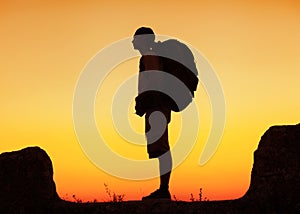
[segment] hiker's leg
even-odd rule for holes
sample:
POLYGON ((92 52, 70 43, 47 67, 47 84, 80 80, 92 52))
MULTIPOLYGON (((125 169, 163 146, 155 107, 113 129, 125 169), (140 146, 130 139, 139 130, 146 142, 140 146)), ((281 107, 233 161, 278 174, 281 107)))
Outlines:
POLYGON ((168 190, 169 188, 169 184, 172 167, 172 157, 170 151, 169 151, 163 155, 164 156, 159 157, 159 161, 160 179, 160 189, 168 190))
MULTIPOLYGON (((169 190, 169 184, 172 167, 172 159, 168 139, 168 124, 170 121, 170 110, 168 111, 162 111, 165 115, 167 122, 165 127, 162 127, 165 129, 163 134, 159 139, 152 143, 151 142, 151 136, 148 135, 147 132, 151 130, 150 122, 149 117, 152 112, 146 112, 146 127, 147 146, 148 153, 150 158, 158 158, 159 160, 160 183, 160 188, 153 192, 149 195, 142 198, 143 200, 152 199, 164 199, 171 200, 171 196, 169 190)), ((162 122, 158 117, 158 121, 152 120, 152 124, 156 128, 157 123, 159 123, 158 125, 161 126, 163 121, 162 122)), ((161 111, 161 108, 156 110, 161 111)), ((157 137, 158 134, 154 132, 157 137)), ((158 132, 161 133, 161 131, 158 132)))
POLYGON ((172 159, 170 151, 168 151, 168 152, 158 158, 159 160, 160 180, 160 188, 153 192, 149 195, 142 198, 142 200, 155 199, 164 199, 171 200, 171 195, 169 191, 169 182, 171 173, 172 165, 172 159))
MULTIPOLYGON (((151 111, 147 111, 145 119, 146 123, 145 132, 146 130, 147 143, 147 147, 149 158, 158 158, 159 160, 160 183, 160 188, 168 190, 169 183, 172 167, 172 159, 170 151, 168 135, 168 123, 170 122, 170 118, 171 110, 167 109, 158 108, 151 111), (151 125, 154 127, 155 128, 159 127, 164 129, 162 134, 156 142, 151 142, 151 135, 150 135, 151 125), (164 115, 159 115, 153 120, 150 126, 149 116, 155 111, 160 111, 164 115), (162 116, 165 118, 161 118, 159 116, 162 116), (164 127, 161 125, 165 123, 164 127)), ((158 133, 152 132, 153 136, 158 136, 161 131, 157 129, 158 133)))

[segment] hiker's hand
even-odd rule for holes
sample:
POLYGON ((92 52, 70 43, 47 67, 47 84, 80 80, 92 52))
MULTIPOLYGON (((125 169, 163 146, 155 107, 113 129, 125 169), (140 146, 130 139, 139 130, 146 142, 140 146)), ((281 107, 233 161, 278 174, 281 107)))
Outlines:
POLYGON ((141 117, 145 114, 145 111, 138 106, 137 105, 135 106, 136 114, 141 117))
POLYGON ((138 116, 142 117, 145 113, 144 107, 143 109, 140 99, 138 98, 140 97, 136 97, 135 99, 136 103, 135 107, 136 113, 138 116))

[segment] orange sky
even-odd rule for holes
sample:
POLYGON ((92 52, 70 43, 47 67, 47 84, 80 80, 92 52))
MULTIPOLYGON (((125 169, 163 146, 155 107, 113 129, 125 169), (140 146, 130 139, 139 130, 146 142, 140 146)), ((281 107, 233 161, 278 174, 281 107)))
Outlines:
MULTIPOLYGON (((0 152, 17 150, 27 146, 38 145, 47 151, 53 161, 55 182, 60 196, 71 199, 73 194, 84 200, 108 200, 103 183, 108 184, 109 188, 119 194, 126 194, 126 200, 138 199, 155 189, 159 180, 132 181, 114 177, 100 170, 86 157, 77 140, 74 129, 72 115, 72 102, 77 80, 83 68, 96 53, 111 43, 132 35, 137 27, 144 25, 152 27, 156 33, 173 36, 187 42, 203 53, 213 66, 222 84, 226 100, 226 125, 221 143, 217 151, 205 166, 198 166, 199 157, 207 139, 211 123, 211 112, 209 98, 201 84, 196 95, 196 102, 200 113, 200 130, 196 144, 188 158, 172 173, 170 189, 173 195, 182 200, 189 200, 190 192, 197 196, 199 187, 203 187, 203 195, 211 200, 230 199, 242 196, 248 188, 253 160, 253 153, 257 146, 261 136, 269 126, 277 124, 294 124, 300 121, 300 101, 299 97, 300 59, 300 5, 297 1, 187 1, 176 3, 172 1, 153 1, 146 3, 139 1, 127 1, 123 3, 116 1, 42 1, 0 1, 0 70, 1 74, 0 83, 1 104, 0 109, 0 152)), ((121 154, 142 159, 147 157, 146 151, 141 148, 133 152, 113 130, 108 104, 102 107, 101 99, 111 99, 112 94, 117 88, 116 84, 137 71, 138 59, 133 59, 115 68, 102 87, 96 100, 96 120, 100 128, 103 121, 107 121, 102 131, 110 143, 111 148, 121 154)), ((180 115, 174 115, 170 130, 172 146, 177 138, 181 122, 180 115)), ((134 129, 142 133, 143 120, 131 115, 130 119, 134 129)))

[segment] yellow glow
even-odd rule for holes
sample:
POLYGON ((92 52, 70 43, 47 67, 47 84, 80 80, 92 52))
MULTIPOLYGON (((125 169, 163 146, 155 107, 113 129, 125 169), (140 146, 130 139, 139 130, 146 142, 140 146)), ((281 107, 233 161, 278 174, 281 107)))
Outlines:
MULTIPOLYGON (((132 35, 139 26, 151 26, 157 34, 164 34, 176 37, 187 42, 204 54, 215 68, 224 89, 227 107, 225 132, 218 150, 210 161, 202 167, 198 166, 199 157, 207 139, 211 123, 211 112, 208 95, 200 84, 196 97, 196 101, 200 114, 200 131, 196 146, 184 163, 174 170, 171 179, 171 191, 178 199, 189 200, 191 192, 197 197, 199 187, 203 187, 203 195, 211 200, 236 198, 242 196, 248 188, 253 160, 253 152, 257 147, 260 137, 269 126, 277 124, 294 124, 300 121, 299 81, 300 77, 300 42, 300 17, 298 1, 228 1, 185 1, 181 2, 169 1, 155 1, 143 2, 135 0, 127 1, 77 1, 44 1, 40 3, 33 1, 8 1, 0 3, 0 60, 0 94, 1 98, 0 119, 0 152, 15 150, 32 145, 37 145, 46 150, 53 162, 55 172, 54 176, 59 196, 71 199, 73 194, 84 200, 107 200, 103 183, 108 184, 109 188, 119 194, 125 194, 127 200, 139 199, 157 187, 158 179, 143 181, 131 181, 115 178, 101 171, 89 161, 81 149, 73 129, 72 112, 72 101, 77 79, 86 63, 100 50, 111 43, 132 35)), ((95 111, 97 123, 115 151, 125 156, 138 159, 147 159, 146 149, 141 147, 137 148, 125 143, 114 131, 109 109, 111 97, 123 79, 138 71, 138 59, 132 59, 116 68, 108 78, 97 96, 95 111), (101 99, 108 100, 105 106, 101 106, 101 99)), ((174 115, 170 125, 171 145, 175 142, 179 134, 181 122, 180 115, 174 115)), ((144 127, 143 120, 133 114, 129 116, 133 128, 142 133, 144 127)))

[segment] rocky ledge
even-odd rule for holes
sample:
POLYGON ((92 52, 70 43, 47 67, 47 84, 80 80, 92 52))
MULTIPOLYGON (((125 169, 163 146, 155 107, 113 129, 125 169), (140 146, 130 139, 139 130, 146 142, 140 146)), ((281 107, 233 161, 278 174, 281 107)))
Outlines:
POLYGON ((167 202, 163 201, 141 202, 136 201, 132 202, 102 203, 75 203, 64 201, 58 197, 53 179, 53 170, 51 161, 46 152, 38 147, 29 147, 16 152, 2 153, 0 157, 0 213, 300 213, 300 186, 299 182, 300 174, 300 124, 296 125, 284 126, 273 126, 262 136, 257 149, 254 153, 254 162, 251 175, 251 181, 249 189, 245 195, 241 198, 236 200, 220 201, 198 202, 183 202, 177 201, 167 202))

